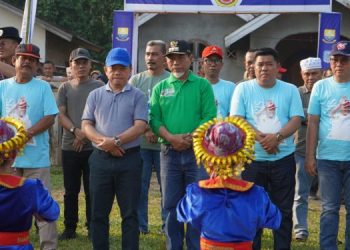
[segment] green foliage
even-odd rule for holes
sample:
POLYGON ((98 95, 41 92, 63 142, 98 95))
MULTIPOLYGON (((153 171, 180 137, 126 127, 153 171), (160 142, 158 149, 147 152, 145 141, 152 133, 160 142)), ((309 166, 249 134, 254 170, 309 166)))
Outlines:
MULTIPOLYGON (((111 47, 112 25, 112 15, 113 11, 123 9, 123 0, 107 0, 103 1, 93 0, 77 0, 73 1, 69 0, 38 0, 37 13, 38 17, 62 28, 76 35, 94 43, 104 48, 105 49, 104 53, 100 53, 95 57, 97 60, 104 61, 106 51, 108 51, 111 47)), ((25 1, 23 0, 5 0, 13 5, 23 9, 25 1)))

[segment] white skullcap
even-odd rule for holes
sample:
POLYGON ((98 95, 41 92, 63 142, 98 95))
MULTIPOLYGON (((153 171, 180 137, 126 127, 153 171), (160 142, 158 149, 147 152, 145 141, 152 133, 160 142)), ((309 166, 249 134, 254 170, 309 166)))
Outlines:
POLYGON ((304 59, 300 61, 300 66, 302 71, 304 71, 314 69, 322 69, 322 66, 321 59, 317 57, 310 57, 305 59, 304 59))

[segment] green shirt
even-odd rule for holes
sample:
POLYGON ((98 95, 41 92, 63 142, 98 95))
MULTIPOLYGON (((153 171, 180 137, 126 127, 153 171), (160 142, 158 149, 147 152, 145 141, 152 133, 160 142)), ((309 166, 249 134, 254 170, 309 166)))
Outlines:
MULTIPOLYGON (((197 76, 191 72, 185 82, 183 82, 177 79, 172 75, 168 78, 158 83, 153 89, 151 101, 150 126, 155 133, 159 135, 159 129, 162 125, 172 134, 178 134, 191 133, 200 125, 216 117, 217 111, 213 91, 209 82, 205 79, 197 76)), ((163 143, 167 143, 163 138, 159 139, 163 143)))
MULTIPOLYGON (((131 77, 129 81, 133 86, 139 89, 146 95, 148 103, 150 101, 149 99, 151 95, 153 87, 159 82, 169 77, 170 73, 168 71, 164 70, 162 74, 158 76, 154 76, 150 75, 148 71, 144 71, 131 77)), ((148 142, 144 136, 142 136, 141 144, 141 148, 146 149, 156 150, 160 150, 160 144, 158 143, 152 143, 148 142)))

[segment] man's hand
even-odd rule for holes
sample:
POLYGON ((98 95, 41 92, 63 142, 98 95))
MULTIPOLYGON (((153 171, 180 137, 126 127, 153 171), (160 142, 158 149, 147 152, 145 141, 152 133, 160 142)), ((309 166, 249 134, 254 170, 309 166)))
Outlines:
POLYGON ((276 134, 265 134, 265 136, 260 139, 262 140, 259 141, 264 150, 269 154, 275 154, 279 152, 278 145, 279 145, 279 141, 277 139, 276 134))
POLYGON ((106 152, 109 152, 113 150, 116 146, 114 142, 114 138, 108 137, 104 137, 100 140, 102 141, 98 144, 97 145, 100 149, 106 152))
POLYGON ((81 152, 85 143, 85 141, 82 141, 77 138, 75 138, 72 145, 75 151, 77 152, 81 152))
POLYGON ((174 150, 178 151, 182 151, 187 149, 191 147, 192 145, 192 135, 190 134, 178 134, 172 136, 170 142, 174 150))
POLYGON ((110 154, 116 157, 121 157, 125 154, 125 150, 123 148, 115 146, 111 151, 109 151, 110 154))
POLYGON ((150 143, 153 143, 154 144, 158 142, 158 137, 151 131, 153 130, 150 130, 146 131, 144 135, 145 135, 146 140, 150 143))
POLYGON ((74 133, 75 137, 81 141, 85 141, 86 140, 86 136, 84 132, 80 129, 79 128, 75 128, 74 133))
POLYGON ((313 157, 306 157, 305 160, 304 167, 306 172, 311 176, 315 176, 317 175, 316 166, 316 159, 313 157))

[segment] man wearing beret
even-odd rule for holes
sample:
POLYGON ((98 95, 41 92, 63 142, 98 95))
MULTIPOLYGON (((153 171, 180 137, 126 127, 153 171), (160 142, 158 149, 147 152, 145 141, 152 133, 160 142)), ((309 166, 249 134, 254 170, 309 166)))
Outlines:
POLYGON ((4 27, 0 28, 0 80, 11 77, 15 75, 15 70, 13 66, 12 65, 12 58, 15 54, 15 50, 18 45, 21 41, 22 40, 19 36, 19 34, 18 30, 14 27, 4 27))
MULTIPOLYGON (((207 80, 197 76, 190 71, 190 67, 193 59, 189 44, 185 41, 181 40, 174 40, 169 43, 166 56, 167 64, 171 72, 170 77, 158 83, 153 89, 151 100, 150 124, 153 132, 161 137, 161 154, 160 158, 161 166, 161 185, 163 193, 163 207, 167 213, 165 227, 167 250, 183 249, 183 240, 185 233, 184 223, 177 221, 176 213, 176 206, 185 193, 186 185, 198 181, 199 169, 196 162, 192 145, 192 132, 199 126, 215 117, 217 112, 214 96, 212 88, 207 80)), ((186 245, 189 250, 199 249, 199 232, 187 223, 186 238, 186 245)))
POLYGON ((326 78, 317 82, 312 90, 308 110, 308 124, 306 140, 306 147, 305 170, 312 176, 318 174, 320 193, 322 208, 320 223, 320 249, 337 249, 337 238, 339 226, 339 213, 341 202, 341 197, 343 192, 345 202, 346 214, 345 249, 350 249, 350 218, 349 213, 350 201, 350 108, 350 41, 341 41, 333 45, 330 55, 330 67, 333 73, 333 77, 326 78))
POLYGON ((300 61, 301 75, 304 82, 304 85, 298 88, 302 102, 305 118, 302 122, 301 126, 297 131, 295 140, 296 146, 295 154, 296 170, 296 184, 294 202, 293 211, 294 233, 296 241, 306 241, 309 236, 307 219, 308 211, 308 198, 312 182, 314 178, 307 173, 304 168, 306 145, 307 112, 312 88, 316 82, 322 79, 322 64, 320 58, 309 57, 300 61))

